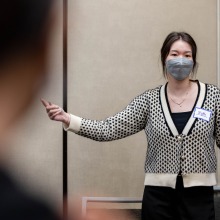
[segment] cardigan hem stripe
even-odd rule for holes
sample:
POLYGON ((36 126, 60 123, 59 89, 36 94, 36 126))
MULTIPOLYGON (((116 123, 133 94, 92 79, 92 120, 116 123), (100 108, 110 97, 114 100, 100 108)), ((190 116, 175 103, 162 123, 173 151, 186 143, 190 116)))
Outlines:
MULTIPOLYGON (((184 187, 203 186, 213 186, 217 184, 216 178, 216 174, 214 173, 192 173, 190 174, 184 174, 182 175, 183 179, 184 187)), ((146 172, 145 177, 144 185, 159 186, 161 186, 175 188, 176 184, 176 179, 178 175, 178 174, 155 173, 147 173, 146 172)))

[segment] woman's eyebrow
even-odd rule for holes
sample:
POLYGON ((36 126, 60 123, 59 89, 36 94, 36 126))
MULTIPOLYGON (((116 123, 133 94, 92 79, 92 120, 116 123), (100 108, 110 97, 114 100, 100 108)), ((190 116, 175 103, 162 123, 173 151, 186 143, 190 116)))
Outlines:
MULTIPOLYGON (((192 53, 192 51, 184 51, 184 53, 192 53)), ((180 52, 177 50, 171 50, 171 52, 180 52)))

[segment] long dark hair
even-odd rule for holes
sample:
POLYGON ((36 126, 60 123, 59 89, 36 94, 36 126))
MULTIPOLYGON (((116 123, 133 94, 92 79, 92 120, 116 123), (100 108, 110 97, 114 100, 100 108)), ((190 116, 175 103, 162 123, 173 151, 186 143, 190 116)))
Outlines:
POLYGON ((191 46, 192 52, 192 56, 194 64, 192 70, 193 74, 195 74, 197 69, 198 65, 196 58, 197 54, 197 46, 193 38, 188 33, 184 32, 171 32, 166 38, 162 46, 161 51, 161 60, 163 71, 164 76, 166 76, 166 69, 165 65, 166 59, 170 51, 170 49, 172 45, 175 41, 180 40, 180 39, 186 42, 191 46))

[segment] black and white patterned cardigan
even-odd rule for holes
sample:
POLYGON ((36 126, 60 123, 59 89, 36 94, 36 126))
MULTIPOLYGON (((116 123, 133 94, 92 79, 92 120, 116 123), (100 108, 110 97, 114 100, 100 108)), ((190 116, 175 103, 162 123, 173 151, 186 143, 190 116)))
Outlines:
POLYGON ((166 85, 160 86, 154 89, 149 90, 138 96, 122 111, 113 116, 102 121, 90 120, 71 115, 71 121, 69 127, 63 129, 72 131, 82 136, 90 138, 99 141, 110 141, 123 138, 144 130, 146 134, 148 143, 145 166, 145 185, 164 186, 175 188, 176 178, 180 170, 181 170, 185 187, 198 186, 200 185, 209 186, 216 184, 216 168, 217 164, 214 146, 216 140, 217 146, 220 147, 220 91, 216 86, 202 83, 198 81, 199 90, 196 102, 193 109, 200 108, 211 112, 211 119, 208 121, 194 117, 195 110, 192 114, 181 134, 179 134, 173 122, 166 94, 166 85))

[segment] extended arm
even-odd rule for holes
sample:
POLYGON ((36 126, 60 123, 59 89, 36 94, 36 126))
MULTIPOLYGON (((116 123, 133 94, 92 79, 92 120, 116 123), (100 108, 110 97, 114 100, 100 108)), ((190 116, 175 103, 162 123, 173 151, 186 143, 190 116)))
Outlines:
POLYGON ((99 121, 80 118, 76 116, 68 114, 59 109, 59 107, 52 104, 46 107, 49 117, 54 120, 57 120, 58 115, 61 113, 64 116, 60 118, 64 125, 65 130, 69 130, 74 132, 82 136, 98 141, 110 141, 120 139, 131 135, 140 131, 145 127, 147 120, 148 111, 149 111, 148 101, 145 95, 143 94, 134 99, 124 110, 111 117, 108 117, 107 119, 99 121))

